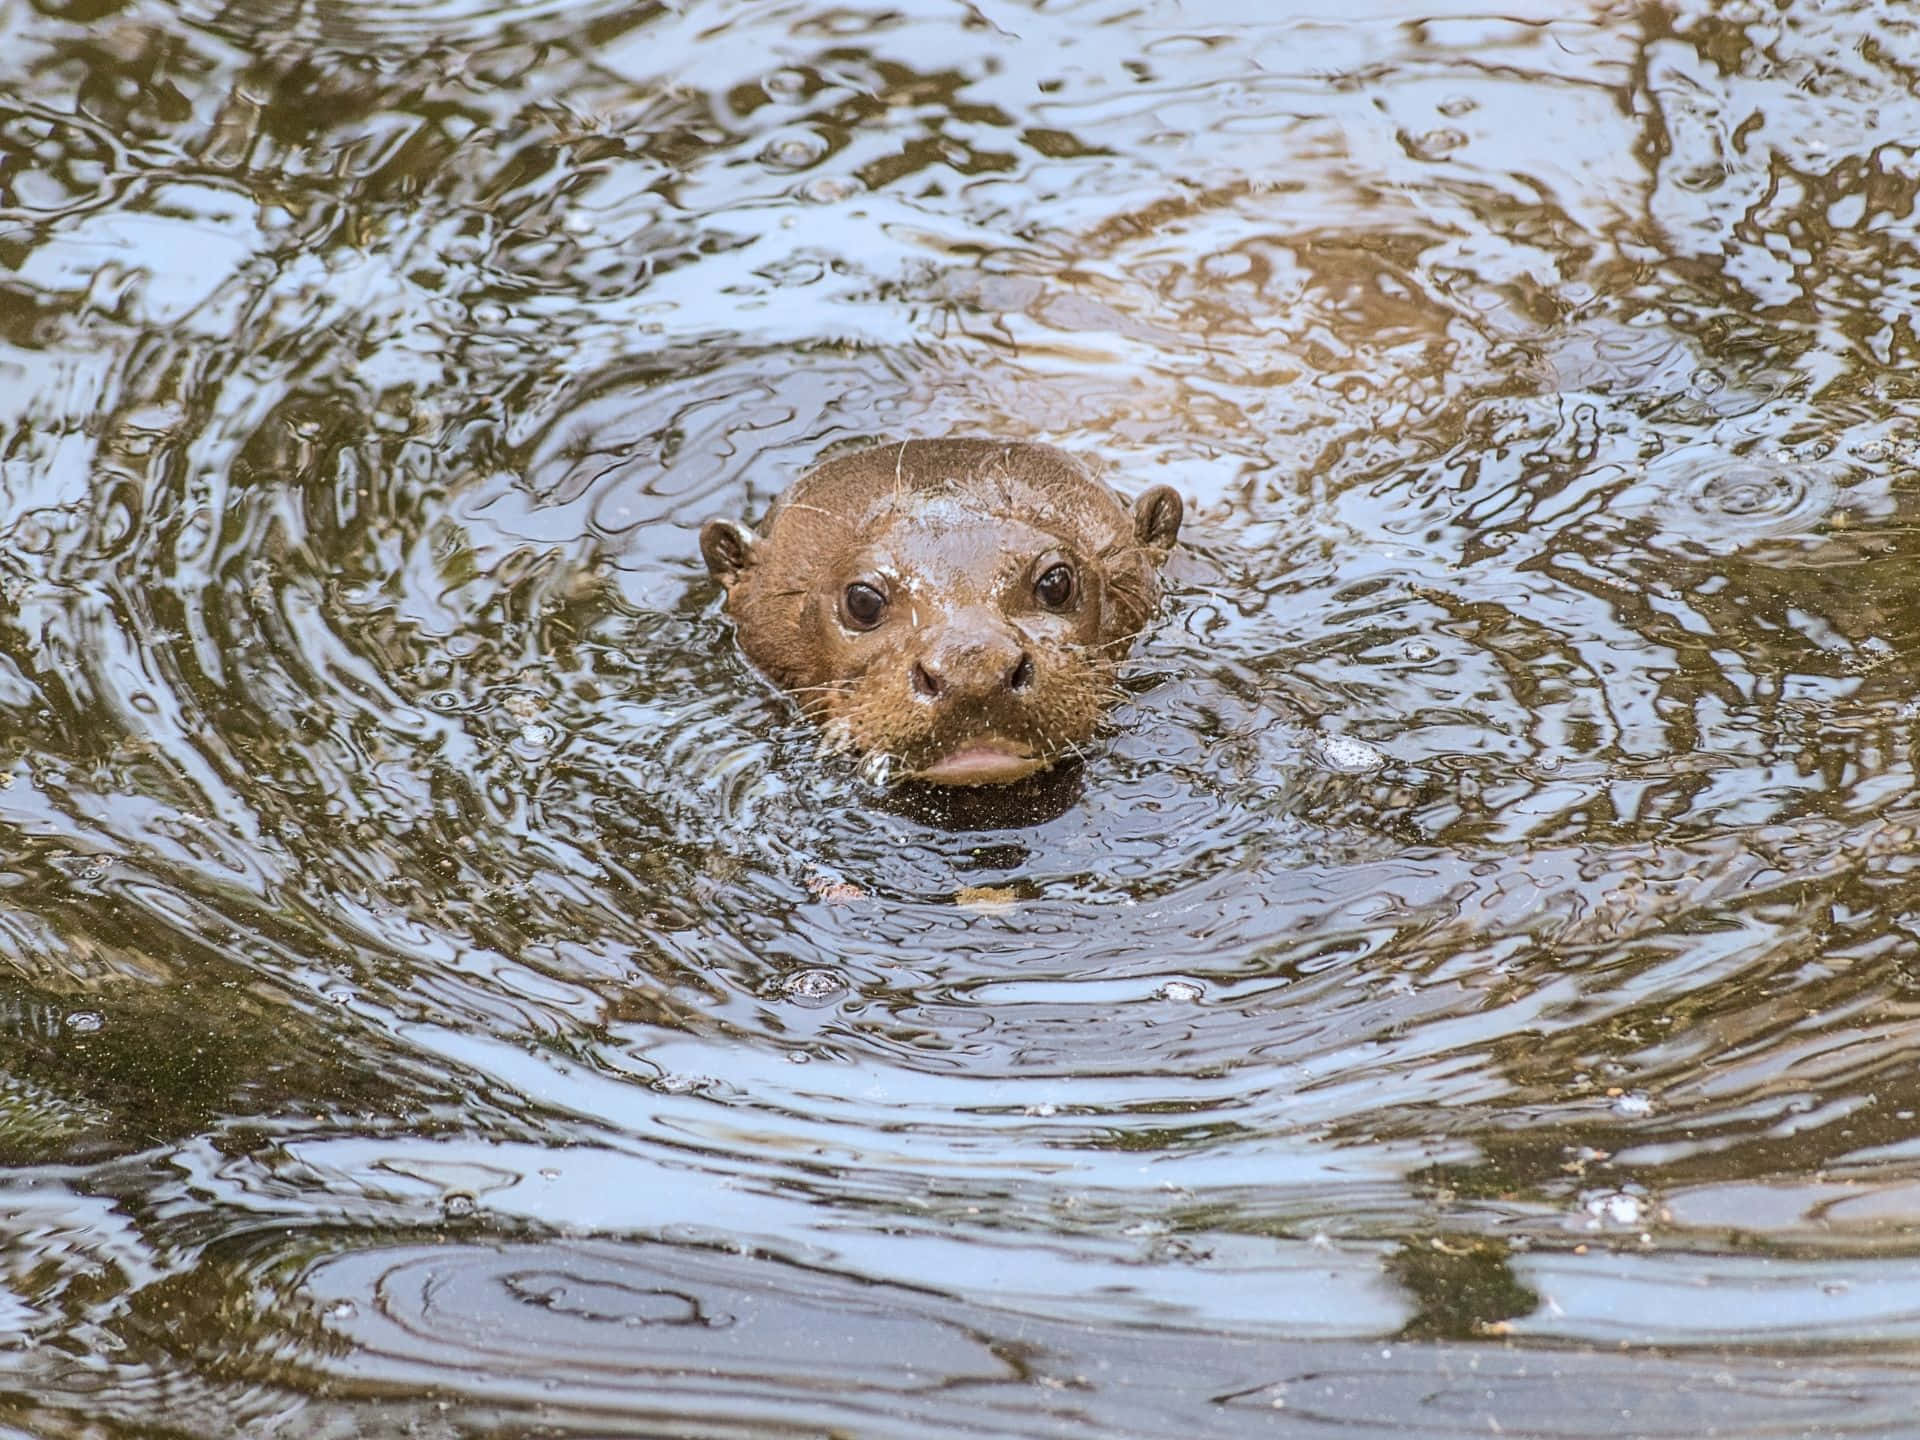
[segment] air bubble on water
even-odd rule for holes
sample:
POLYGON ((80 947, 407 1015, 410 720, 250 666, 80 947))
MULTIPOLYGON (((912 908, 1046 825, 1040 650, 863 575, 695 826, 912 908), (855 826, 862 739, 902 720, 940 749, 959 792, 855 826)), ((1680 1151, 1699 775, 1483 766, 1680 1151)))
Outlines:
POLYGON ((675 1095, 696 1093, 714 1083, 711 1077, 693 1072, 670 1072, 654 1079, 650 1088, 660 1093, 675 1095))
POLYGON ((462 1219, 470 1217, 477 1211, 478 1203, 477 1198, 468 1192, 450 1192, 443 1197, 442 1208, 444 1215, 450 1219, 462 1219))
POLYGON ((1051 1102, 1040 1102, 1023 1108, 1022 1114, 1031 1118, 1051 1118, 1058 1113, 1057 1106, 1051 1102))
POLYGON ((1200 261, 1199 268, 1202 274, 1215 279, 1234 279, 1248 274, 1253 267, 1253 261, 1248 255, 1236 250, 1231 250, 1207 255, 1200 261))
POLYGON ((802 96, 806 90, 807 78, 805 72, 791 68, 783 68, 767 74, 762 81, 762 88, 770 97, 778 99, 790 99, 802 96))
POLYGON ((1448 127, 1441 127, 1417 136, 1404 136, 1403 141, 1404 150, 1414 159, 1428 161, 1438 161, 1466 145, 1469 137, 1462 131, 1448 127))
POLYGON ((357 1307, 353 1301, 348 1299, 341 1299, 326 1308, 324 1312, 327 1319, 338 1321, 344 1321, 352 1319, 357 1315, 357 1307))
POLYGON ((355 992, 352 988, 342 985, 338 985, 327 988, 323 992, 324 998, 333 1003, 342 1005, 350 1003, 356 998, 355 992))
POLYGON ((1581 1206, 1593 1222, 1636 1228, 1642 1223, 1646 1205, 1642 1197, 1625 1190, 1592 1192, 1582 1197, 1581 1206))
POLYGON ((1340 734, 1322 734, 1314 737, 1308 747, 1309 756, 1323 768, 1342 774, 1364 774, 1379 770, 1387 764, 1386 756, 1374 746, 1357 738, 1340 734))
POLYGON ((1614 1098, 1611 1107, 1614 1113, 1625 1118, 1644 1118, 1652 1114, 1654 1108, 1652 1100, 1646 1093, 1637 1091, 1624 1093, 1614 1098))
POLYGON ((774 169, 799 170, 815 163, 827 153, 828 142, 814 130, 796 130, 775 136, 760 152, 761 161, 774 169))
POLYGON ((523 747, 530 750, 543 750, 551 748, 556 738, 556 732, 553 726, 545 723, 535 722, 523 725, 519 733, 519 739, 523 747))
POLYGON ((1197 1001, 1203 997, 1204 991, 1201 986, 1189 981, 1176 980, 1166 982, 1155 992, 1157 998, 1175 1002, 1189 1003, 1197 1001))
POLYGON ((847 981, 835 971, 815 968, 800 971, 786 978, 782 986, 788 996, 800 1004, 823 1005, 829 1003, 848 989, 847 981))
POLYGON ((98 1032, 104 1025, 104 1016, 99 1012, 82 1010, 68 1013, 64 1020, 65 1026, 70 1033, 82 1034, 98 1032))
POLYGON ((1439 113, 1450 118, 1457 118, 1472 112, 1478 108, 1478 102, 1467 96, 1454 96, 1441 101, 1437 107, 1439 113))
POLYGON ((1425 663, 1436 658, 1438 651, 1430 642, 1417 639, 1412 639, 1405 642, 1402 647, 1402 653, 1405 659, 1416 664, 1425 663))
POLYGON ((797 192, 802 199, 812 204, 831 204, 843 201, 861 193, 862 187, 859 181, 851 177, 822 175, 810 178, 800 186, 797 192))

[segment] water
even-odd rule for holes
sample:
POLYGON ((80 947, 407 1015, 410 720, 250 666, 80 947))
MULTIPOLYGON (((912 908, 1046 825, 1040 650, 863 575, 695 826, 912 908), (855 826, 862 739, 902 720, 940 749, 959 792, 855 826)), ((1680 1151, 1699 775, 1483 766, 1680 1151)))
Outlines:
POLYGON ((1910 1057, 1920 1014, 1920 430, 1914 425, 1920 27, 1876 4, 1215 3, 549 4, 0 0, 0 1236, 0 1428, 23 1437, 702 1434, 1895 1436, 1920 1404, 1920 1087, 1910 1057), (1094 458, 1123 489, 1172 482, 1192 506, 1168 607, 1091 762, 1024 799, 896 797, 833 757, 736 658, 694 540, 709 514, 752 515, 823 450, 868 438, 956 433, 1042 438, 1094 458))

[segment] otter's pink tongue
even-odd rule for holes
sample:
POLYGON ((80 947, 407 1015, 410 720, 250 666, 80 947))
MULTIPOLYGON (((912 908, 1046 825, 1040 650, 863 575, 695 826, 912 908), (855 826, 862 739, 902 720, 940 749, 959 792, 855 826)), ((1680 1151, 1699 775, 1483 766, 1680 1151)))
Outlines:
POLYGON ((961 786, 1001 784, 1020 779, 1042 768, 1042 762, 1018 748, 999 742, 988 741, 962 746, 915 773, 913 778, 930 783, 961 786))

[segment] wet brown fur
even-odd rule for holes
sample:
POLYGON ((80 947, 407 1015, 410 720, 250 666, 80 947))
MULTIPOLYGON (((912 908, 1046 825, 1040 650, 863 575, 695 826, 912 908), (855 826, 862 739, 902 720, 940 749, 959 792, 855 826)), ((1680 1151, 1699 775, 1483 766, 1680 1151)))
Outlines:
POLYGON ((727 589, 727 603, 747 658, 794 697, 834 743, 889 760, 908 775, 963 747, 989 742, 1020 749, 1043 767, 1083 748, 1115 694, 1116 666, 1159 604, 1159 570, 1177 534, 1182 506, 1172 490, 1154 486, 1132 508, 1065 453, 1044 445, 976 439, 901 442, 829 460, 799 478, 776 503, 757 535, 726 519, 708 521, 700 543, 710 569, 727 589), (1052 611, 1035 599, 1035 574, 1058 562, 1074 569, 1078 589, 1071 610, 1052 611), (843 603, 846 586, 872 582, 889 597, 882 622, 869 632, 849 622, 843 603), (937 698, 915 678, 940 676, 937 698))

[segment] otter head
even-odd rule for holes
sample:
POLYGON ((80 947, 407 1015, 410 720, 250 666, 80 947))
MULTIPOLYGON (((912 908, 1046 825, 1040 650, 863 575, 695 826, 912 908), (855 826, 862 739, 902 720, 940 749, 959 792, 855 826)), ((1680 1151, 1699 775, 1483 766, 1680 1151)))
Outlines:
POLYGON ((711 519, 701 531, 702 556, 723 587, 747 658, 794 697, 836 743, 885 760, 900 775, 939 784, 976 785, 1016 781, 1082 749, 1115 694, 1115 669, 1159 602, 1159 570, 1178 535, 1183 503, 1170 487, 1154 486, 1130 506, 1058 449, 1040 445, 963 439, 905 442, 834 459, 807 473, 779 498, 759 534, 730 519, 711 519))

